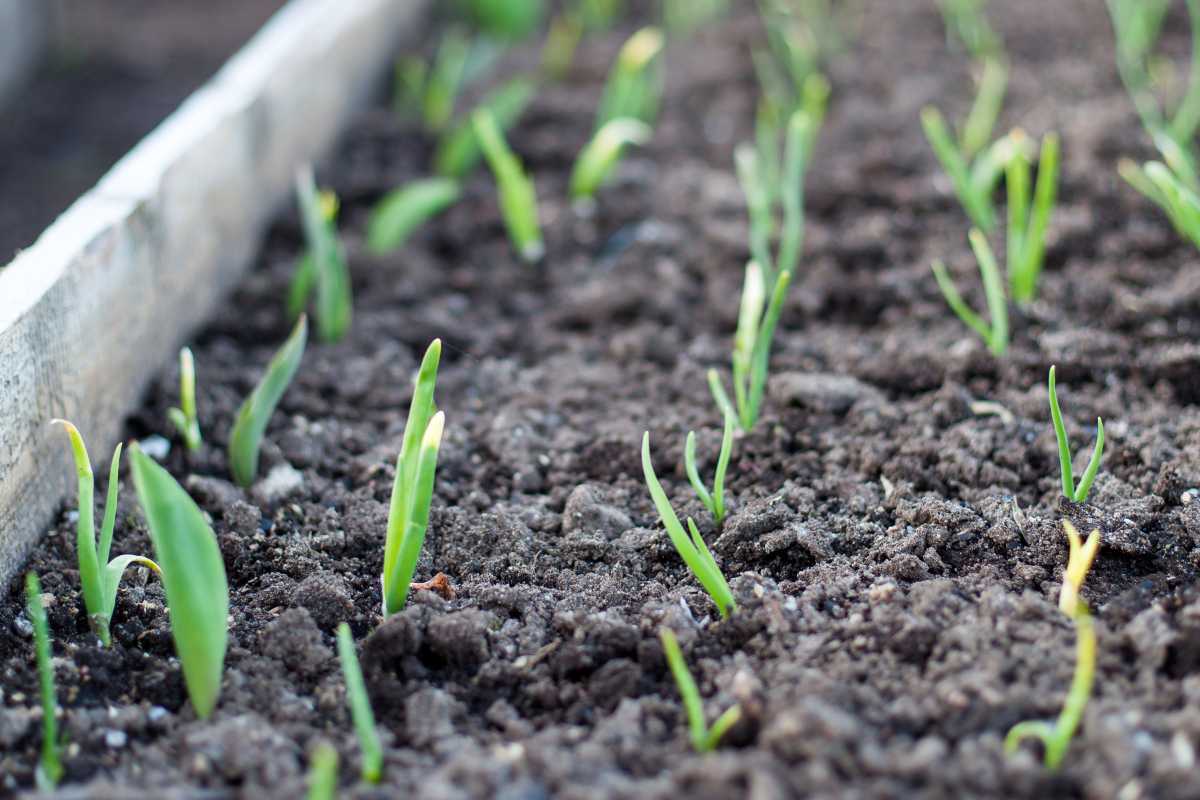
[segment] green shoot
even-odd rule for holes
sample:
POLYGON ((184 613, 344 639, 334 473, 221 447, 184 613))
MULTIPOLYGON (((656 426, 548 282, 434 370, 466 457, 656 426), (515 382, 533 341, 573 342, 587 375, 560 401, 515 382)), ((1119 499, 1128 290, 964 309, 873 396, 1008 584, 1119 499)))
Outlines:
POLYGON ((813 75, 805 82, 802 106, 789 115, 781 159, 777 152, 778 136, 769 112, 760 113, 756 147, 743 142, 735 151, 735 167, 746 199, 750 222, 750 248, 753 259, 762 267, 766 284, 773 284, 779 271, 794 272, 802 249, 804 225, 804 179, 824 116, 829 92, 829 85, 821 75, 813 75), (777 262, 771 257, 770 244, 780 226, 777 262), (782 163, 782 172, 776 165, 782 163))
POLYGON ((681 525, 654 471, 650 455, 649 433, 645 432, 642 443, 642 461, 645 480, 650 494, 671 540, 680 556, 715 603, 722 617, 728 617, 736 608, 734 598, 724 576, 691 518, 687 520, 690 538, 681 525))
POLYGON ((148 456, 135 444, 131 450, 132 474, 139 500, 146 517, 151 541, 162 570, 161 577, 167 598, 171 630, 189 696, 198 717, 205 718, 211 714, 220 692, 228 634, 229 593, 224 564, 217 540, 202 511, 170 474, 148 456))
MULTIPOLYGON (((1025 304, 1034 300, 1044 258, 1046 232, 1056 199, 1059 162, 1059 141, 1056 134, 1050 133, 1043 137, 1032 209, 1029 209, 1030 163, 1019 141, 1013 148, 1006 170, 1006 181, 1008 201, 1008 220, 1007 267, 1011 294, 1015 301, 1025 304)), ((1024 135, 1016 130, 1013 135, 1019 139, 1024 135)))
POLYGON ((1056 391, 1055 375, 1056 369, 1053 365, 1049 370, 1048 389, 1051 415, 1058 445, 1063 494, 1069 500, 1080 503, 1085 501, 1100 467, 1105 441, 1103 420, 1097 417, 1097 436, 1091 457, 1083 475, 1078 484, 1075 483, 1072 466, 1072 454, 1068 437, 1063 422, 1056 391))
POLYGON ((363 779, 372 784, 378 784, 382 778, 383 760, 383 751, 374 716, 349 625, 343 621, 337 629, 337 646, 347 693, 347 700, 362 753, 361 775, 363 779))
POLYGON ((1192 37, 1192 51, 1188 76, 1188 88, 1172 114, 1153 95, 1150 59, 1170 4, 1168 0, 1107 0, 1117 42, 1117 60, 1118 70, 1147 131, 1153 134, 1164 133, 1180 147, 1191 150, 1190 144, 1200 124, 1200 0, 1186 0, 1192 37))
POLYGON ((1164 163, 1156 161, 1149 162, 1140 167, 1128 159, 1122 159, 1118 165, 1118 171, 1127 182, 1162 208, 1178 233, 1200 249, 1200 196, 1195 174, 1186 162, 1175 160, 1164 163))
MULTIPOLYGON (((461 179, 474 169, 483 155, 476 137, 470 115, 466 115, 454 123, 439 140, 434 157, 434 169, 439 175, 461 179)), ((531 101, 536 88, 534 82, 524 77, 517 77, 485 96, 480 107, 491 112, 502 131, 507 131, 514 125, 531 101)))
POLYGON ((639 120, 628 118, 617 118, 607 122, 595 134, 579 155, 571 175, 570 186, 571 196, 576 203, 588 204, 620 159, 626 145, 645 145, 652 136, 651 128, 639 120))
POLYGON ((1079 595, 1082 586, 1099 546, 1099 530, 1094 530, 1089 536, 1086 544, 1082 543, 1079 533, 1069 521, 1064 519, 1063 523, 1069 542, 1069 555, 1059 602, 1060 610, 1075 622, 1077 638, 1076 665, 1072 682, 1062 711, 1054 724, 1042 721, 1025 721, 1014 726, 1006 736, 1004 744, 1006 753, 1012 754, 1025 738, 1038 738, 1044 743, 1044 765, 1054 771, 1060 766, 1081 719, 1094 683, 1097 647, 1094 626, 1086 604, 1079 595))
POLYGON ((336 229, 337 199, 332 193, 321 193, 317 190, 311 166, 298 170, 296 177, 296 190, 307 248, 298 265, 289 291, 288 304, 289 317, 294 319, 302 312, 314 287, 316 291, 315 313, 318 337, 323 342, 335 342, 343 338, 350 326, 352 311, 351 283, 344 250, 336 229))
POLYGON ((701 697, 696 683, 687 667, 676 637, 669 628, 662 627, 659 632, 664 654, 681 696, 688 721, 691 741, 695 752, 706 753, 715 749, 723 737, 741 718, 741 708, 737 705, 732 706, 719 716, 711 727, 707 725, 701 697))
POLYGON ((338 777, 338 752, 332 745, 322 742, 314 751, 310 760, 307 800, 334 800, 336 793, 338 777))
POLYGON ((663 86, 661 55, 664 45, 662 30, 654 27, 647 27, 639 30, 628 39, 621 49, 609 75, 596 116, 595 130, 599 130, 609 121, 620 118, 631 118, 639 120, 648 125, 653 125, 658 112, 663 86))
POLYGON ((522 40, 533 34, 541 26, 546 10, 545 0, 458 0, 457 4, 480 31, 492 37, 511 40, 522 40))
POLYGON ((444 34, 427 78, 422 98, 422 114, 427 130, 435 133, 444 129, 452 117, 456 98, 463 82, 471 48, 467 35, 460 28, 452 27, 444 34))
POLYGON ((371 212, 367 229, 367 246, 373 253, 382 254, 399 249, 415 229, 453 204, 461 196, 461 189, 457 180, 437 177, 413 181, 385 195, 371 212))
POLYGON ((947 38, 956 37, 970 54, 977 59, 983 59, 996 55, 1004 48, 1000 39, 990 26, 984 13, 986 0, 939 0, 939 5, 945 25, 947 38))
POLYGON ((938 285, 949 306, 966 325, 980 335, 992 353, 998 357, 1006 351, 1009 339, 1009 328, 1007 304, 1002 281, 993 252, 982 232, 976 228, 971 230, 969 238, 981 275, 990 321, 986 322, 970 308, 958 291, 940 258, 932 263, 932 269, 938 285))
POLYGON ((777 324, 792 276, 790 271, 779 271, 768 304, 764 307, 766 300, 765 285, 761 269, 753 259, 747 264, 732 358, 732 373, 735 402, 731 402, 723 387, 716 370, 708 370, 708 381, 710 390, 723 415, 734 415, 743 431, 749 432, 757 422, 766 386, 770 352, 777 324))
POLYGON ((57 706, 49 629, 39 580, 33 571, 26 574, 26 595, 27 613, 33 626, 36 661, 42 710, 42 741, 41 758, 35 773, 36 785, 41 792, 52 792, 62 778, 64 771, 60 756, 60 741, 56 714, 57 706))
POLYGON ((967 117, 961 127, 959 134, 959 145, 963 158, 969 161, 985 149, 990 141, 1002 107, 1007 86, 1008 69, 1000 58, 989 58, 983 61, 978 90, 967 117))
POLYGON ((427 528, 439 449, 444 426, 444 412, 435 412, 434 394, 442 342, 435 339, 425 353, 417 377, 404 434, 401 452, 398 458, 389 511, 382 578, 383 612, 385 617, 400 611, 405 605, 427 528))
POLYGON ((514 153, 509 147, 494 115, 486 107, 473 112, 472 121, 476 138, 491 168, 498 186, 500 206, 510 240, 520 256, 529 263, 541 260, 545 250, 538 217, 538 207, 535 185, 514 153))
POLYGON ((122 450, 121 443, 116 446, 111 462, 106 502, 99 540, 95 538, 94 477, 89 456, 81 434, 73 424, 65 420, 55 419, 51 423, 63 426, 69 438, 78 478, 78 497, 79 501, 76 545, 81 587, 90 626, 106 648, 111 643, 110 624, 116 601, 119 583, 129 565, 136 563, 162 574, 157 564, 144 556, 124 555, 109 559, 116 518, 119 489, 119 469, 122 450))
POLYGON ((236 483, 244 487, 250 486, 256 476, 262 440, 269 420, 300 365, 307 340, 307 319, 302 315, 288 339, 272 358, 260 382, 242 404, 237 414, 228 445, 228 457, 231 473, 236 483))
POLYGON ((578 15, 567 11, 556 16, 551 23, 541 53, 541 71, 552 80, 561 80, 569 73, 579 43, 582 37, 584 26, 578 15))
MULTIPOLYGON (((996 217, 991 195, 1010 157, 1014 142, 1008 137, 1001 139, 971 158, 961 144, 955 140, 940 112, 932 106, 927 106, 921 110, 921 120, 924 132, 939 162, 951 181, 957 197, 975 226, 989 232, 995 227, 996 217)), ((980 136, 978 130, 983 125, 975 123, 969 137, 964 136, 963 141, 974 147, 980 136)))
POLYGON ((690 482, 702 503, 712 514, 716 523, 720 526, 725 516, 724 489, 724 480, 731 454, 735 419, 733 413, 725 413, 724 418, 724 429, 721 447, 716 467, 712 492, 708 491, 700 477, 696 464, 695 449, 695 431, 689 431, 685 444, 685 468, 690 482))
POLYGON ((180 433, 188 450, 195 453, 202 441, 201 431, 196 411, 194 358, 190 349, 185 347, 180 350, 180 408, 172 408, 168 410, 168 418, 180 433))
POLYGON ((662 9, 663 27, 672 38, 684 38, 727 12, 729 4, 728 0, 662 0, 662 9))
POLYGON ((754 49, 751 54, 765 104, 777 118, 782 119, 802 104, 804 84, 819 72, 822 65, 843 48, 848 34, 844 9, 835 9, 831 0, 759 0, 760 16, 768 47, 754 49))

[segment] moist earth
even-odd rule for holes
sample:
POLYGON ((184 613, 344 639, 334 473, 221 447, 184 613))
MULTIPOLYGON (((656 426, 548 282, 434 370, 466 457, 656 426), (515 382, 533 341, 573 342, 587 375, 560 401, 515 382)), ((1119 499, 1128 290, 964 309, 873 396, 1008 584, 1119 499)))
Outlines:
MULTIPOLYGON (((1149 157, 1148 143, 1116 75, 1109 22, 1099 2, 1018 0, 988 6, 1012 58, 1012 77, 1000 129, 1059 130, 1065 143, 1062 181, 1039 298, 1015 315, 1012 351, 998 360, 948 312, 928 268, 943 257, 975 305, 982 305, 963 214, 919 129, 918 110, 931 101, 961 120, 973 95, 967 57, 947 44, 935 3, 868 0, 852 45, 828 66, 834 94, 808 182, 805 256, 776 337, 768 398, 758 427, 737 439, 728 478, 729 518, 716 528, 687 484, 681 463, 685 433, 696 429, 702 472, 711 473, 722 432, 704 372, 727 367, 747 242, 746 210, 732 168, 733 145, 752 136, 756 88, 748 51, 764 35, 749 4, 667 50, 667 93, 653 143, 630 153, 588 217, 565 201, 571 161, 588 138, 607 67, 632 25, 586 40, 566 81, 546 85, 509 138, 536 178, 548 255, 533 267, 513 258, 486 170, 468 179, 463 200, 389 257, 367 253, 364 219, 383 192, 427 172, 431 140, 382 106, 366 112, 318 173, 339 195, 357 305, 351 334, 338 345, 313 344, 269 428, 260 481, 247 492, 231 484, 223 450, 237 406, 289 329, 282 300, 302 242, 294 212, 276 222, 250 275, 195 341, 204 448, 187 455, 167 427, 179 376, 168 367, 128 425, 128 437, 172 440, 165 462, 212 518, 231 584, 230 646, 220 704, 211 720, 198 722, 185 698, 159 582, 133 571, 120 591, 109 650, 89 636, 78 588, 71 504, 30 562, 47 592, 67 746, 65 796, 294 797, 303 791, 308 753, 322 740, 341 752, 341 796, 451 798, 1006 797, 1179 798, 1200 796, 1195 750, 1200 738, 1200 413, 1199 279, 1195 251, 1114 172, 1118 156, 1149 157), (446 343, 436 397, 448 420, 419 581, 445 572, 455 594, 417 591, 404 611, 383 622, 378 594, 387 506, 417 359, 434 336, 446 343), (1074 671, 1074 630, 1055 604, 1067 550, 1061 519, 1100 530, 1103 545, 1083 594, 1094 611, 1100 650, 1095 691, 1061 771, 1046 771, 1034 744, 1005 756, 1002 738, 1016 721, 1056 716, 1074 671), (694 517, 734 589, 739 611, 723 621, 669 543, 642 480, 638 442, 649 429, 655 465, 678 512, 694 517), (342 620, 353 628, 387 750, 383 785, 363 785, 332 634, 342 620), (656 633, 663 624, 676 630, 710 717, 739 702, 743 717, 714 754, 695 755, 656 633), (1063 502, 1044 379, 1052 363, 1074 448, 1089 451, 1098 415, 1109 435, 1103 466, 1086 505, 1063 502)), ((0 607, 0 747, 6 792, 30 788, 40 733, 30 631, 15 584, 0 607)), ((123 476, 116 551, 147 552, 145 524, 123 476)), ((1171 17, 1164 46, 1180 57, 1189 49, 1185 19, 1171 17)), ((537 64, 533 45, 505 56, 496 79, 537 64)))

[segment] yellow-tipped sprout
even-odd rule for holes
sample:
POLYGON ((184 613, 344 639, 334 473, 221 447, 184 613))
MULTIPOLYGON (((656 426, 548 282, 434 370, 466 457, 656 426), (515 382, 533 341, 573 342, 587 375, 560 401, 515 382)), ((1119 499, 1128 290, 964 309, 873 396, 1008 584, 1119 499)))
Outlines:
POLYGON ((316 297, 314 314, 318 338, 325 342, 334 342, 343 338, 349 329, 352 316, 352 290, 345 252, 336 228, 338 206, 337 197, 330 192, 318 192, 311 166, 298 169, 295 182, 301 221, 307 246, 296 267, 287 300, 288 318, 295 319, 303 312, 314 289, 316 297))
POLYGON ((652 136, 652 129, 641 121, 630 118, 618 118, 609 121, 597 131, 581 152, 574 166, 570 181, 571 198, 577 203, 588 204, 619 161, 627 145, 645 145, 652 136))
POLYGON ((73 424, 64 420, 54 420, 53 424, 61 425, 68 434, 78 479, 78 513, 76 547, 81 587, 90 626, 106 648, 111 642, 110 626, 120 581, 126 569, 135 563, 161 574, 159 567, 154 561, 140 555, 122 555, 109 560, 116 518, 119 489, 119 471, 122 449, 121 443, 116 446, 110 466, 107 496, 99 539, 95 538, 94 477, 88 453, 82 436, 73 424))
POLYGON ((434 340, 425 353, 417 377, 403 439, 402 448, 397 461, 388 519, 382 579, 383 609, 384 617, 400 611, 405 605, 427 528, 440 444, 444 426, 444 412, 435 411, 434 393, 441 352, 441 340, 434 340))
POLYGON ((1086 604, 1080 597, 1080 592, 1099 546, 1099 530, 1092 531, 1085 544, 1081 539, 1079 533, 1069 521, 1064 519, 1063 523, 1069 542, 1069 556, 1059 600, 1059 607, 1075 624, 1077 638, 1075 671, 1062 711, 1054 723, 1038 720, 1021 722, 1013 727, 1006 736, 1004 746, 1007 753, 1014 753, 1024 739, 1037 738, 1043 742, 1045 767, 1055 771, 1061 764, 1082 718, 1094 684, 1097 646, 1094 625, 1086 604))
POLYGON ((509 147, 493 114, 486 108, 475 111, 472 119, 476 137, 493 173, 498 187, 499 203, 509 237, 515 250, 526 261, 535 262, 541 259, 545 250, 540 227, 536 191, 533 181, 526 173, 520 161, 509 147))
POLYGON ((598 130, 611 120, 622 118, 632 118, 653 126, 660 105, 663 86, 661 55, 664 45, 663 32, 657 27, 647 27, 639 30, 628 39, 620 51, 608 78, 598 110, 594 128, 598 130))
POLYGON ((699 689, 685 662, 675 633, 664 626, 659 632, 664 654, 681 696, 688 721, 690 738, 694 750, 699 753, 707 753, 715 749, 723 737, 741 718, 741 708, 737 705, 730 707, 717 718, 711 726, 707 724, 699 689))
POLYGON ((192 351, 185 346, 180 352, 180 407, 168 409, 168 418, 179 432, 188 450, 194 452, 199 449, 202 439, 196 408, 195 391, 195 371, 192 351))

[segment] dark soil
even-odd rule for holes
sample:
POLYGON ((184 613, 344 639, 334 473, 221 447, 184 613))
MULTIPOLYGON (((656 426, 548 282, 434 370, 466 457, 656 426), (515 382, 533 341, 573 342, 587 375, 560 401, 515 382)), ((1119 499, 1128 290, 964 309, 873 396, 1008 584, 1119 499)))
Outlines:
MULTIPOLYGON (((716 531, 682 476, 683 436, 694 427, 708 471, 721 435, 703 373, 727 364, 747 241, 745 209, 732 171, 732 146, 750 136, 756 91, 747 50, 762 34, 749 8, 668 51, 669 92, 654 144, 628 158, 591 219, 576 217, 564 199, 571 160, 587 138, 606 66, 628 30, 588 42, 566 84, 545 88, 511 139, 537 178, 549 255, 536 268, 515 261, 504 238, 490 176, 476 174, 463 201, 390 258, 367 256, 361 238, 368 207, 387 189, 424 172, 431 143, 383 110, 366 114, 320 173, 341 195, 358 305, 351 337, 336 346, 313 346, 271 426, 262 471, 276 476, 245 493, 230 484, 222 451, 235 409, 288 329, 281 302, 300 243, 294 217, 277 223, 254 271, 195 343, 206 449, 191 459, 176 445, 165 461, 214 520, 232 587, 231 643, 221 703, 211 721, 198 722, 185 701, 159 583, 135 575, 120 592, 111 649, 99 649, 86 632, 67 513, 32 560, 48 593, 69 749, 66 791, 101 796, 299 797, 310 748, 328 739, 341 751, 343 796, 449 798, 1012 797, 1179 798, 1200 796, 1200 596, 1194 580, 1200 557, 1200 362, 1197 254, 1114 173, 1118 155, 1147 156, 1147 143, 1115 74, 1108 23, 1100 2, 1020 0, 989 4, 1015 63, 1003 124, 1063 133, 1065 166, 1040 300, 1017 316, 1012 353, 996 361, 944 307, 928 265, 943 256, 965 285, 978 285, 965 239, 967 223, 918 128, 918 108, 931 101, 960 119, 972 95, 965 57, 948 49, 934 4, 871 0, 856 44, 830 67, 834 96, 809 183, 807 252, 775 345, 769 400, 758 428, 738 439, 729 478, 734 510, 716 531), (431 528, 417 579, 447 573, 457 597, 417 591, 408 609, 382 624, 377 606, 387 502, 416 362, 433 336, 447 343, 437 394, 448 419, 431 528), (1097 688, 1061 773, 1046 772, 1033 745, 1008 758, 1001 741, 1014 722, 1057 715, 1074 667, 1074 631, 1055 605, 1066 553, 1062 516, 1101 528, 1104 544, 1084 593, 1096 615, 1100 649, 1097 688), (723 622, 669 544, 642 481, 637 445, 645 428, 674 507, 695 516, 734 588, 740 610, 723 622), (331 633, 343 619, 352 623, 387 746, 385 787, 356 784, 357 756, 331 633), (1108 450, 1088 506, 1063 507, 1044 382, 1053 362, 1073 443, 1089 449, 1096 416, 1107 420, 1108 450), (746 713, 718 752, 695 756, 656 634, 665 623, 677 631, 711 717, 737 701, 746 713), (975 413, 986 399, 1006 413, 975 413)), ((0 610, 0 759, 9 789, 29 786, 39 738, 30 642, 15 586, 0 610)), ((129 437, 167 436, 177 377, 169 369, 128 426, 129 437)), ((144 525, 125 482, 117 551, 146 551, 144 525)), ((1166 45, 1187 52, 1186 24, 1172 25, 1166 45)), ((533 48, 516 55, 501 73, 534 61, 533 48)))
POLYGON ((56 3, 61 12, 55 22, 55 43, 35 79, 0 112, 0 198, 0 266, 8 262, 19 248, 27 247, 76 198, 95 184, 102 174, 214 72, 284 1, 278 0, 89 0, 56 3))

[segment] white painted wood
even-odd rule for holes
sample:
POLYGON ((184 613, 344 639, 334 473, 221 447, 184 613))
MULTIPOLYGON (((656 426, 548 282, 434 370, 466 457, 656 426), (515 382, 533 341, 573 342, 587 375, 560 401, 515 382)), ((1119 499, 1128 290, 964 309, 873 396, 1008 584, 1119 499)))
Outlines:
POLYGON ((105 469, 123 422, 154 373, 174 358, 179 345, 208 315, 249 264, 271 215, 289 192, 295 167, 320 156, 345 126, 407 37, 413 41, 424 29, 429 0, 292 0, 204 87, 195 93, 0 273, 0 586, 7 583, 75 486, 68 448, 61 432, 48 427, 51 417, 69 418, 81 429, 94 460, 105 469))

